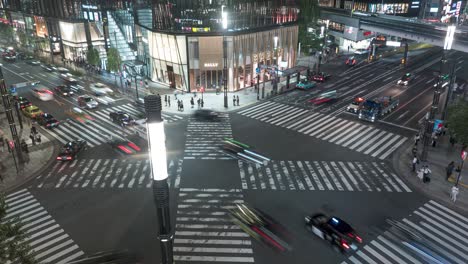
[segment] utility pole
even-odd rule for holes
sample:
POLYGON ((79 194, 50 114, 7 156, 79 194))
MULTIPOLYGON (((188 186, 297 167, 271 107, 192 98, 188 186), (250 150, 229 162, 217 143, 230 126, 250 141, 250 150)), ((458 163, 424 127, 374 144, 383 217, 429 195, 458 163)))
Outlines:
POLYGON ((15 142, 15 148, 17 153, 18 159, 20 163, 23 163, 23 158, 21 148, 20 139, 18 135, 15 123, 10 100, 5 82, 1 66, 0 68, 0 94, 1 94, 5 110, 9 124, 10 129, 13 141, 15 142))

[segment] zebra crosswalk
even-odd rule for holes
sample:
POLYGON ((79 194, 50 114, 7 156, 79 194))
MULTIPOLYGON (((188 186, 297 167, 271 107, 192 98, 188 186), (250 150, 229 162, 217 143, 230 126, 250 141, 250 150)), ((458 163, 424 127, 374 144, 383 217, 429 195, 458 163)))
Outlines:
MULTIPOLYGON (((56 163, 48 172, 38 176, 35 180, 33 186, 36 188, 124 188, 128 189, 137 188, 148 188, 152 186, 152 179, 150 165, 148 160, 120 159, 82 159, 69 162, 56 163)), ((183 160, 169 160, 168 165, 169 185, 179 189, 182 170, 183 160)))
POLYGON ((318 138, 380 159, 385 159, 408 139, 403 136, 379 129, 375 127, 361 123, 313 112, 309 110, 270 101, 268 101, 238 112, 239 114, 278 126, 293 130, 303 134, 318 138))
POLYGON ((220 122, 203 122, 199 121, 195 118, 189 118, 189 123, 187 129, 187 136, 184 153, 184 159, 201 159, 212 160, 216 159, 225 160, 233 159, 221 150, 224 138, 232 138, 232 131, 228 114, 220 114, 220 122))
MULTIPOLYGON (((32 252, 30 252, 34 257, 38 263, 47 263, 64 264, 76 259, 85 254, 61 227, 26 188, 21 190, 7 195, 5 200, 6 204, 6 215, 3 221, 8 221, 19 222, 23 225, 22 228, 26 236, 25 242, 31 247, 32 252)), ((13 262, 6 262, 8 264, 13 262)))
POLYGON ((230 221, 228 214, 228 209, 234 208, 236 203, 243 203, 243 195, 240 189, 201 189, 181 188, 179 194, 176 219, 174 246, 173 244, 174 260, 178 263, 204 263, 208 262, 227 263, 254 263, 253 251, 251 241, 249 235, 243 231, 236 225, 230 221))
POLYGON ((411 192, 410 188, 383 162, 327 161, 282 161, 272 160, 265 166, 238 161, 242 189, 265 190, 293 190, 304 191, 321 190, 342 191, 411 192))
POLYGON ((396 228, 392 227, 351 256, 341 264, 350 263, 358 264, 367 263, 413 263, 417 264, 428 263, 468 263, 468 218, 467 218, 436 202, 431 200, 413 212, 411 216, 403 219, 400 223, 407 229, 413 230, 413 233, 417 233, 420 238, 409 238, 396 228))
MULTIPOLYGON (((90 147, 94 147, 103 144, 105 144, 110 135, 115 138, 131 136, 136 134, 136 132, 132 126, 122 127, 112 122, 109 117, 109 113, 115 111, 123 111, 128 113, 136 118, 143 118, 144 114, 136 109, 130 104, 126 104, 122 105, 116 106, 94 111, 87 111, 88 118, 86 122, 80 122, 71 120, 60 123, 59 127, 46 131, 63 144, 78 139, 85 139, 90 147)), ((162 114, 164 119, 170 122, 178 121, 183 119, 182 117, 175 115, 162 114)))

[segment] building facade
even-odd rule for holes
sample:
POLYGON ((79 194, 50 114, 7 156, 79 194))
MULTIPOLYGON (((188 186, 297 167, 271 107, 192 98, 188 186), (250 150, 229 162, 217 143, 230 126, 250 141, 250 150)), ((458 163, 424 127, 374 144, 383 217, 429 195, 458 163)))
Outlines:
POLYGON ((187 91, 209 91, 223 88, 224 47, 226 47, 227 86, 229 91, 236 91, 252 85, 253 83, 266 81, 272 78, 276 67, 282 70, 295 66, 298 41, 298 31, 297 20, 299 12, 295 1, 282 0, 188 0, 166 1, 154 0, 150 9, 144 1, 135 3, 135 30, 138 46, 138 57, 146 66, 146 75, 154 81, 165 84, 171 88, 187 91), (223 13, 225 17, 225 27, 223 27, 223 13))

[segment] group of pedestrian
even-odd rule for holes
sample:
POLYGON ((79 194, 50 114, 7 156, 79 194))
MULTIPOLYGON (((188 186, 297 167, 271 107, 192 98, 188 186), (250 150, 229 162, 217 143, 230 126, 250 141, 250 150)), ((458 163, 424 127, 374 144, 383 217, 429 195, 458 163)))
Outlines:
POLYGON ((202 98, 200 98, 197 100, 198 108, 203 108, 204 106, 204 99, 202 98))
POLYGON ((35 143, 41 143, 41 136, 37 131, 36 127, 33 125, 32 124, 31 129, 30 136, 29 136, 31 140, 33 146, 37 144, 35 143))
POLYGON ((171 106, 171 102, 170 95, 165 95, 164 97, 165 105, 166 107, 170 107, 171 106))
POLYGON ((184 111, 184 107, 183 102, 182 100, 177 100, 178 107, 178 111, 184 111))
POLYGON ((240 106, 240 102, 238 94, 237 96, 235 95, 233 95, 233 106, 240 106))

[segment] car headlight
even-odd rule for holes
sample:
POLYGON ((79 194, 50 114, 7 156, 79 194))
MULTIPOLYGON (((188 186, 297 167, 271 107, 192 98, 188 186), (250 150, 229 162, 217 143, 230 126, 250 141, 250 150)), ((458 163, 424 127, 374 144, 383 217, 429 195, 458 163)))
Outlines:
POLYGON ((67 93, 63 93, 64 96, 65 94, 65 96, 69 94, 67 93))
POLYGON ((396 83, 399 84, 401 83, 401 80, 400 80, 396 83))
POLYGON ((404 84, 407 85, 408 83, 408 81, 405 81, 404 84))

